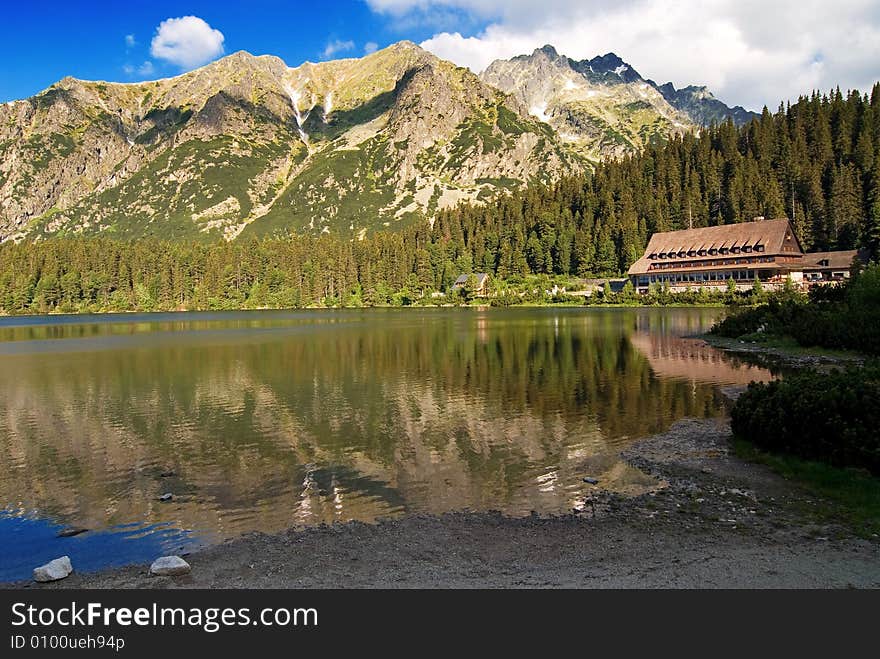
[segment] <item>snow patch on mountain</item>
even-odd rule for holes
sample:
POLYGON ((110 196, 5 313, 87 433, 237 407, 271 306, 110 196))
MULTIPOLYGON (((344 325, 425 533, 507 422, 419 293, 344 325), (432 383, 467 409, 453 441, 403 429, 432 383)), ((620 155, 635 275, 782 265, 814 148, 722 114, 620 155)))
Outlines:
POLYGON ((548 104, 546 100, 534 105, 529 109, 529 113, 534 116, 538 118, 542 121, 546 123, 550 121, 551 117, 547 113, 548 104))
POLYGON ((331 91, 326 94, 324 103, 323 120, 324 124, 328 123, 328 119, 333 109, 333 92, 331 91))
POLYGON ((301 91, 293 88, 290 84, 285 84, 284 88, 290 99, 298 129, 298 132, 307 149, 311 150, 309 141, 309 137, 304 128, 306 122, 310 114, 314 104, 312 98, 312 104, 304 115, 302 114, 299 107, 303 95, 301 91))

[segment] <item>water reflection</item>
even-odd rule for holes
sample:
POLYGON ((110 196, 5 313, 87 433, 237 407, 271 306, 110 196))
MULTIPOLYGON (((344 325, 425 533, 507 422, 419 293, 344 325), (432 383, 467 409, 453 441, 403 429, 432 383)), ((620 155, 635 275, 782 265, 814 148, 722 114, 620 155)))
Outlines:
POLYGON ((102 531, 85 533, 74 537, 58 537, 64 526, 18 511, 0 509, 0 537, 4 541, 2 557, 0 561, 0 583, 30 578, 33 568, 62 555, 69 555, 76 570, 83 572, 93 571, 112 566, 118 566, 139 562, 150 562, 160 555, 171 553, 179 554, 198 547, 199 543, 191 534, 164 524, 145 525, 136 523, 118 526, 102 531))
MULTIPOLYGON (((768 372, 745 366, 679 337, 706 329, 716 310, 433 310, 212 314, 183 314, 48 324, 15 318, 0 330, 0 506, 98 530, 132 522, 192 530, 209 542, 253 530, 272 531, 293 525, 355 519, 364 520, 411 511, 441 512, 454 509, 497 509, 512 514, 566 511, 583 499, 585 474, 601 475, 604 484, 628 492, 649 486, 644 476, 617 460, 618 447, 633 438, 660 431, 680 417, 718 415, 721 405, 717 385, 770 377, 768 372), (174 492, 171 504, 157 501, 162 492, 174 492)), ((0 544, 9 545, 0 525, 0 544)))

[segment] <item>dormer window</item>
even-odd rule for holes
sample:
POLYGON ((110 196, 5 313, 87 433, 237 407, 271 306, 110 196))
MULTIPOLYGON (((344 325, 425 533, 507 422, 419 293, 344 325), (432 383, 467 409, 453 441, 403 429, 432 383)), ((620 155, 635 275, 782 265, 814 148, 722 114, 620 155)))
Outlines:
POLYGON ((686 253, 688 257, 692 257, 696 256, 696 251, 694 250, 690 250, 686 253))
POLYGON ((765 246, 763 245, 755 245, 754 248, 756 252, 764 252, 765 250, 765 246))
POLYGON ((752 251, 752 247, 747 245, 748 246, 743 246, 742 251, 745 253, 751 253, 752 251))
POLYGON ((661 252, 659 255, 660 260, 661 259, 665 259, 667 258, 667 254, 665 252, 661 252))
POLYGON ((725 247, 721 247, 719 251, 720 254, 725 255, 729 253, 729 249, 725 247))
POLYGON ((656 253, 652 253, 648 255, 648 257, 650 260, 654 260, 657 258, 657 254, 656 253))
POLYGON ((740 252, 740 248, 738 247, 732 247, 730 251, 735 254, 739 253, 740 252))
POLYGON ((715 248, 710 248, 708 253, 710 254, 708 255, 714 256, 718 254, 718 250, 715 248))
POLYGON ((680 258, 684 258, 686 255, 686 251, 684 250, 682 250, 678 252, 678 257, 680 258))
POLYGON ((699 256, 703 257, 707 255, 707 250, 705 249, 702 249, 698 250, 698 256, 699 256))

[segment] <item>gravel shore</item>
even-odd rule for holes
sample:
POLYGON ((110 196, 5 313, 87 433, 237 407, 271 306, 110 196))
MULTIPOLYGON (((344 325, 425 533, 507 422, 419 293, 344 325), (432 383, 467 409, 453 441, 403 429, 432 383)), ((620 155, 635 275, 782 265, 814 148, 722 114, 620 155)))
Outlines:
POLYGON ((179 577, 153 577, 145 565, 71 576, 53 584, 18 583, 10 586, 32 588, 169 588, 484 587, 811 588, 880 587, 880 538, 863 539, 817 512, 828 503, 817 501, 764 467, 739 460, 730 453, 728 421, 684 419, 667 432, 635 443, 623 453, 624 460, 662 480, 662 488, 635 498, 625 498, 584 483, 592 493, 583 509, 566 516, 509 518, 496 513, 452 513, 439 516, 413 515, 374 524, 352 523, 290 531, 274 535, 251 534, 186 556, 193 573, 179 577))

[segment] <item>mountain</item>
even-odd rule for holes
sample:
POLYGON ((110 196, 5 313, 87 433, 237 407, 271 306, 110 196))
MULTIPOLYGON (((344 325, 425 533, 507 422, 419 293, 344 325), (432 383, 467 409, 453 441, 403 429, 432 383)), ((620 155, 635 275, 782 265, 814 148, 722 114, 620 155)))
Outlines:
POLYGON ((727 119, 731 119, 736 125, 742 126, 761 115, 747 110, 740 106, 730 107, 714 97, 707 87, 691 85, 677 90, 671 82, 658 86, 650 79, 648 83, 655 87, 671 105, 686 115, 695 123, 704 126, 720 123, 727 119))
POLYGON ((526 108, 466 70, 442 60, 406 41, 367 56, 290 68, 279 58, 240 52, 179 77, 134 84, 89 82, 67 77, 35 97, 0 105, 0 240, 53 235, 102 233, 125 238, 144 237, 230 239, 243 235, 329 232, 362 236, 369 231, 402 224, 465 200, 484 200, 523 183, 548 180, 583 169, 584 162, 564 146, 549 127, 530 116, 526 108))
POLYGON ((602 76, 614 83, 621 79, 627 83, 645 83, 657 90, 670 105, 684 114, 690 122, 705 127, 722 122, 729 118, 739 127, 760 116, 758 113, 749 111, 740 106, 730 107, 714 97, 707 87, 691 85, 678 90, 669 82, 659 85, 652 80, 643 78, 635 69, 612 52, 589 60, 574 63, 575 68, 582 71, 586 70, 595 76, 602 76))
POLYGON ((635 69, 613 53, 578 62, 558 53, 553 46, 547 45, 528 55, 520 55, 508 60, 495 60, 480 76, 483 81, 512 95, 527 107, 532 115, 550 124, 563 140, 571 144, 589 159, 596 160, 606 156, 616 157, 639 150, 648 144, 730 117, 741 124, 756 116, 740 107, 730 109, 703 87, 687 87, 679 91, 670 83, 659 86, 651 80, 643 78, 635 69))

